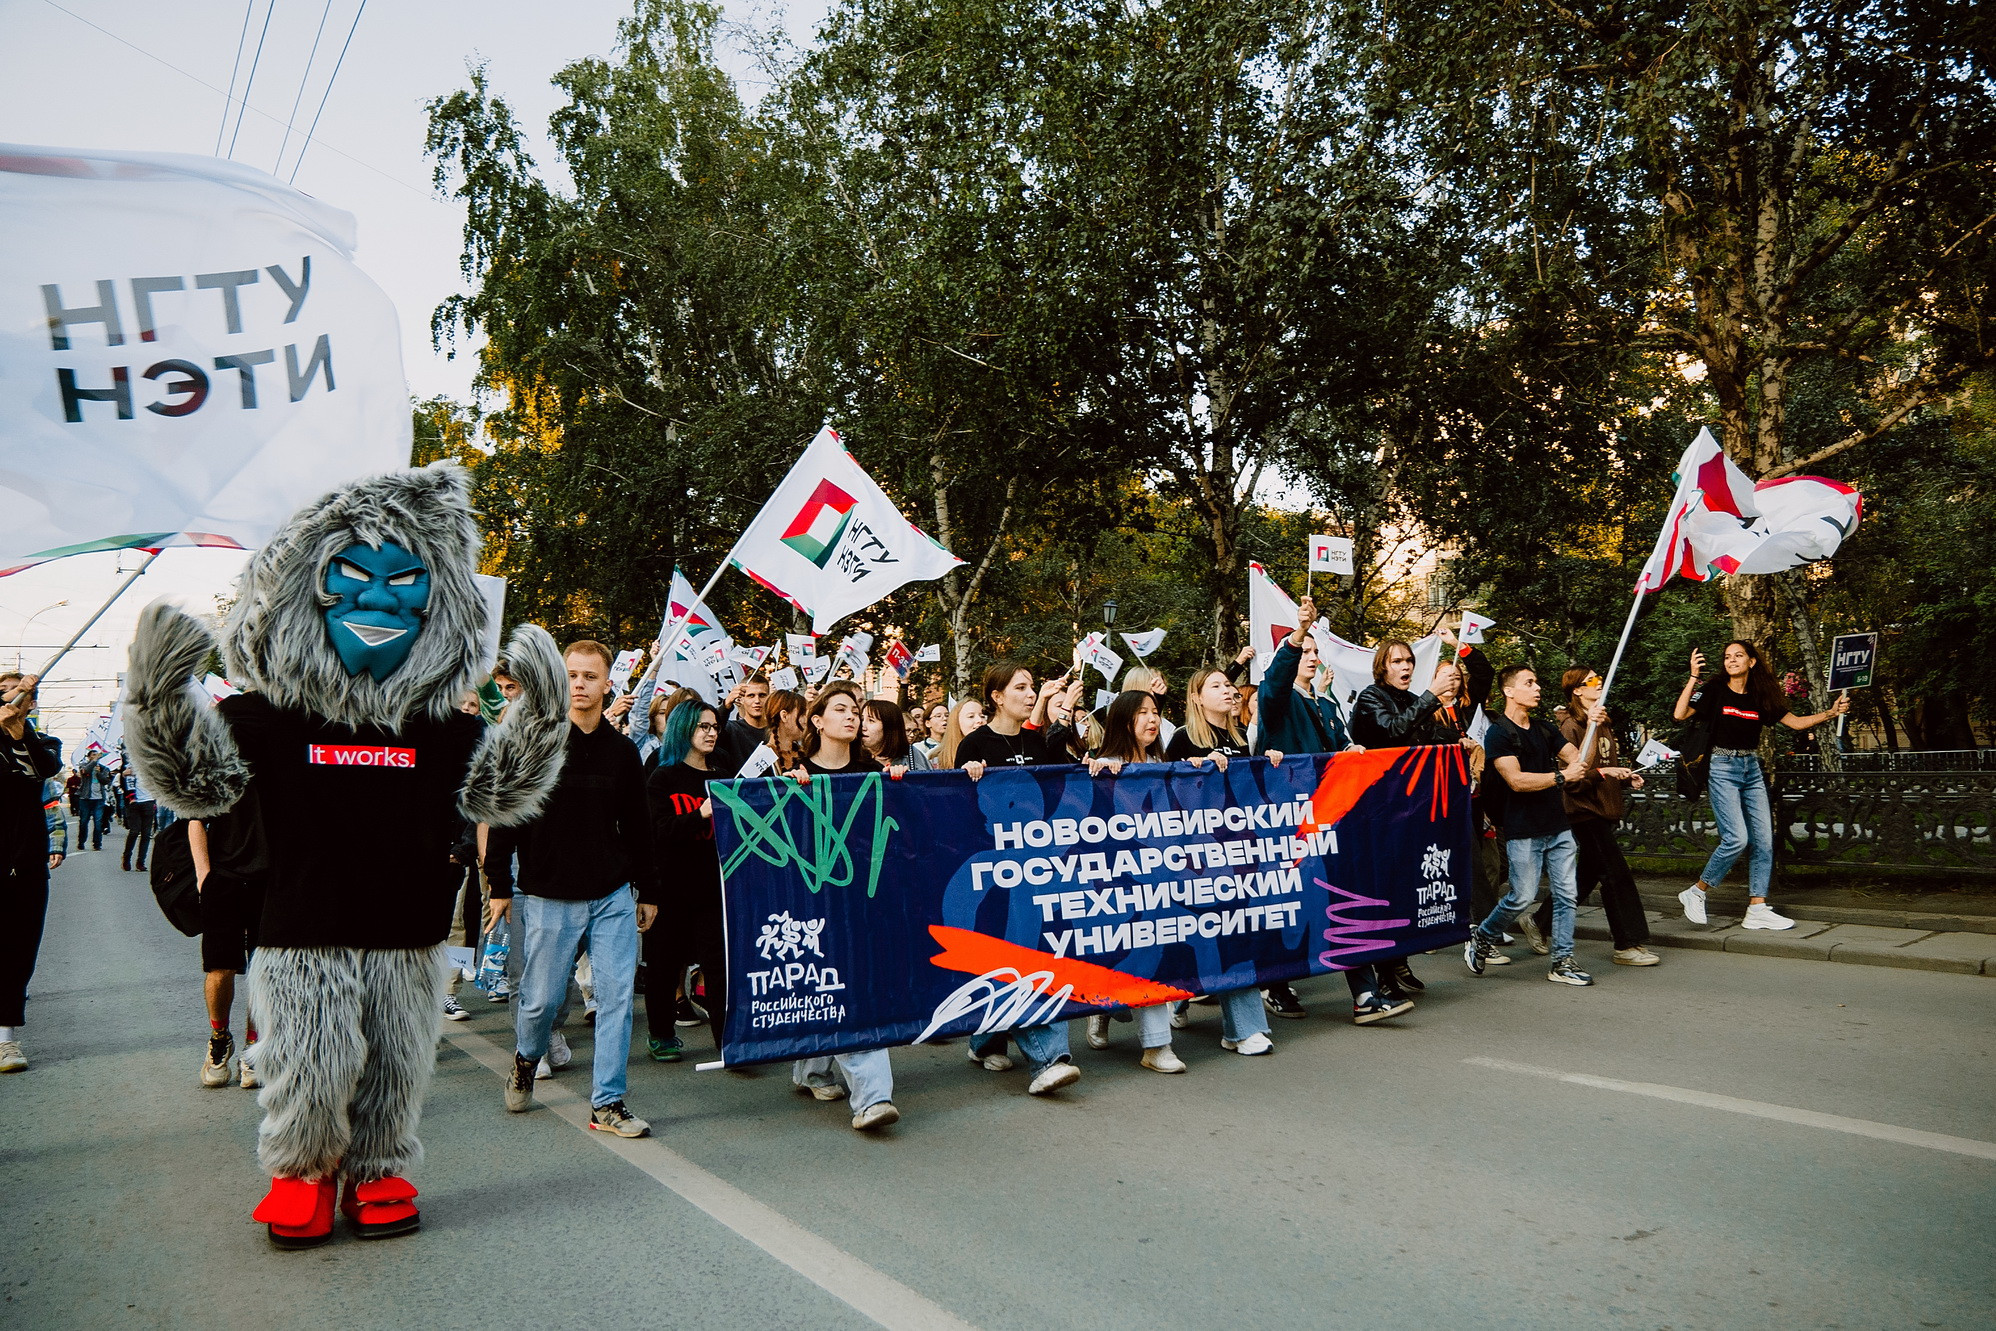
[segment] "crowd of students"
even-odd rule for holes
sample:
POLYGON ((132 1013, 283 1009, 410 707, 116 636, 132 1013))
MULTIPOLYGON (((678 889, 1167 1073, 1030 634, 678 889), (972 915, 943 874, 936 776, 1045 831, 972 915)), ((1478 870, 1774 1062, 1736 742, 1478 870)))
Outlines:
MULTIPOLYGON (((1468 752, 1478 844, 1465 963, 1472 975, 1506 963, 1514 931, 1548 961, 1548 980, 1582 988, 1594 982, 1573 956, 1576 904, 1598 888, 1620 966, 1654 967, 1643 908, 1615 835, 1626 789, 1642 787, 1600 705, 1601 678, 1585 667, 1564 673, 1558 726, 1538 717, 1544 689, 1529 666, 1495 672, 1476 647, 1464 649, 1417 694, 1413 646, 1395 638, 1376 648, 1372 682, 1345 713, 1312 638, 1300 628, 1277 646, 1258 686, 1244 686, 1252 651, 1189 676, 1178 715, 1164 674, 1139 665, 1105 707, 1087 709, 1077 671, 1038 682, 1025 666, 1001 662, 986 671, 976 696, 904 709, 893 686, 877 697, 845 678, 803 692, 774 691, 754 676, 718 706, 669 682, 656 689, 637 743, 629 735, 633 697, 611 686, 612 650, 591 640, 567 648, 571 722, 562 777, 539 818, 519 829, 464 828, 453 857, 463 870, 460 913, 466 947, 504 958, 503 974, 476 976, 489 1002, 513 1004, 516 1055, 503 1100, 515 1112, 533 1107, 535 1081, 557 1075, 573 1058, 563 1030, 577 992, 593 1034, 590 1126, 631 1138, 650 1129, 624 1102, 637 999, 644 998, 647 1057, 668 1064, 687 1057, 682 1031, 707 1023, 718 1051, 727 1001, 720 877, 707 782, 750 770, 800 782, 853 773, 960 769, 975 782, 994 765, 1082 764, 1099 776, 1135 762, 1226 766, 1231 759, 1413 745, 1459 745, 1468 752)), ((7 875, 0 910, 0 1072, 27 1067, 18 1039, 52 871, 66 854, 65 794, 79 823, 78 847, 102 837, 103 778, 86 765, 64 791, 55 745, 32 728, 33 680, 0 675, 0 822, 7 875)), ((1698 883, 1681 894, 1687 918, 1705 920, 1705 893, 1747 854, 1752 898, 1745 928, 1790 928, 1766 903, 1773 827, 1757 750, 1762 726, 1808 729, 1840 713, 1793 717, 1754 646, 1735 641, 1709 678, 1697 653, 1676 714, 1712 727, 1711 799, 1721 838, 1698 883)), ((199 885, 210 1036, 199 1076, 203 1085, 255 1085, 253 1026, 238 1056, 230 1033, 234 983, 256 942, 260 850, 253 804, 187 829, 199 885)), ((891 1057, 885 1049, 796 1062, 795 1089, 820 1101, 849 1101, 852 1127, 867 1132, 897 1121, 891 1057)), ((1079 1080, 1064 1022, 974 1037, 966 1057, 990 1073, 1026 1066, 1029 1094, 1049 1095, 1079 1080)), ((1193 999, 1220 1008, 1222 1049, 1254 1057, 1274 1050, 1270 1021, 1307 1015, 1288 984, 1193 999)), ((1168 1075, 1186 1071, 1172 1044, 1192 1015, 1184 1002, 1088 1018, 1087 1045, 1108 1049, 1118 1019, 1135 1023, 1142 1067, 1168 1075)), ((1425 987, 1406 958, 1346 970, 1353 1022, 1364 1026, 1408 1013, 1425 987)), ((443 1015, 467 1018, 456 981, 443 1015)), ((501 667, 493 681, 507 699, 518 691, 501 667)), ((143 790, 124 790, 127 808, 146 803, 143 790)))

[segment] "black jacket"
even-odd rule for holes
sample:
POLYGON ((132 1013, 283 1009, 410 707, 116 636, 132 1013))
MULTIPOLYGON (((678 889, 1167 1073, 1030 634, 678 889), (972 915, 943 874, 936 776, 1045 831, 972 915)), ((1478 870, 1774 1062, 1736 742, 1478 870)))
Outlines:
POLYGON ((0 874, 8 867, 29 876, 46 873, 50 836, 44 813, 44 782, 60 771, 60 742, 37 732, 31 722, 24 721, 22 737, 15 741, 0 730, 0 874))
POLYGON ((571 723, 561 777, 539 817, 517 828, 492 828, 488 834, 485 870, 494 897, 510 898, 516 889, 510 861, 519 854, 518 891, 530 895, 569 901, 597 901, 626 884, 635 884, 640 902, 657 905, 659 890, 643 767, 632 741, 606 723, 587 733, 571 723))
POLYGON ((1430 691, 1419 694, 1376 682, 1362 691, 1355 701, 1351 730, 1352 740, 1369 749, 1433 744, 1453 739, 1453 735, 1441 736, 1433 714, 1440 703, 1430 691))

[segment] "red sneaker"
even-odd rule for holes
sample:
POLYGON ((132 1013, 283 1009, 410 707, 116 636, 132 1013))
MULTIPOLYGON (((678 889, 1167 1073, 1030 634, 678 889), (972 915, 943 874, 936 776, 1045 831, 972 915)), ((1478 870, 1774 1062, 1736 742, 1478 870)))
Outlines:
POLYGON ((270 1191, 253 1212, 253 1220, 266 1224, 271 1242, 280 1248, 295 1249, 316 1246, 331 1238, 337 1189, 336 1179, 329 1177, 318 1180, 283 1177, 273 1178, 270 1191))
POLYGON ((420 1225, 419 1211, 412 1201, 419 1193, 410 1182, 400 1177, 390 1176, 365 1183, 348 1182, 340 1208, 353 1224, 357 1236, 364 1239, 375 1239, 395 1236, 415 1231, 420 1225))

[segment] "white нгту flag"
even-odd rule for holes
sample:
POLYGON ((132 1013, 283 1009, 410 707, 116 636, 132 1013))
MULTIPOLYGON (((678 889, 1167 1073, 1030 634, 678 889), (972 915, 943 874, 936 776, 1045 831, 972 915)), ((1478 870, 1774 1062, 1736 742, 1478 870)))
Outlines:
POLYGON ((1463 611, 1457 635, 1459 646, 1458 655, 1466 655, 1468 647, 1483 644, 1485 631, 1495 626, 1495 620, 1471 611, 1463 611))
POLYGON ((963 562, 907 521, 847 452, 834 432, 826 428, 813 440, 733 548, 729 558, 737 568, 812 616, 814 631, 823 632, 840 619, 873 604, 907 582, 936 578, 963 562))
POLYGON ((914 655, 915 662, 919 664, 940 664, 940 644, 931 644, 919 648, 914 655))
POLYGON ((788 634, 784 634, 789 663, 795 665, 805 664, 816 659, 815 636, 810 634, 788 634))
POLYGON ((1328 535, 1312 535, 1309 539, 1308 571, 1313 572, 1321 571, 1349 575, 1354 572, 1353 551, 1353 542, 1351 538, 1328 535))
POLYGON ((1123 664, 1123 658, 1109 647, 1104 634, 1092 633, 1081 645, 1079 656, 1081 663, 1099 670, 1108 682, 1113 683, 1123 664))
POLYGON ((1159 628, 1139 634, 1125 633, 1121 635, 1136 656, 1142 659, 1155 653, 1166 635, 1166 630, 1159 628))
POLYGON ((833 660, 835 664, 847 667, 855 680, 863 679, 868 667, 868 655, 874 640, 870 633, 856 631, 842 639, 835 652, 833 660))
POLYGON ((618 693, 622 692, 638 662, 644 655, 642 649, 629 649, 618 653, 609 673, 609 682, 612 692, 618 693))
POLYGON ((409 465, 411 416, 394 309, 382 291, 354 263, 355 219, 248 166, 199 156, 0 145, 0 514, 0 572, 90 550, 191 545, 254 548, 302 505, 354 477, 409 465))

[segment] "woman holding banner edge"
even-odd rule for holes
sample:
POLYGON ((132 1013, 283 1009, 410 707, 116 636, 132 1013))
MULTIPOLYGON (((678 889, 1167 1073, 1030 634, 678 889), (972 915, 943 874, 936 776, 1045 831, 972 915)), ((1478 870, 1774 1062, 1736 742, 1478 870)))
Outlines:
MULTIPOLYGON (((881 773, 885 769, 867 751, 861 741, 864 701, 859 687, 848 679, 828 682, 806 710, 803 763, 789 775, 801 785, 808 785, 814 775, 836 776, 881 773)), ((892 1101, 893 1083, 890 1053, 884 1048, 793 1061, 793 1084, 800 1094, 808 1094, 820 1101, 834 1101, 851 1096, 854 1111, 850 1125, 857 1131, 872 1131, 898 1122, 901 1113, 892 1101)))

